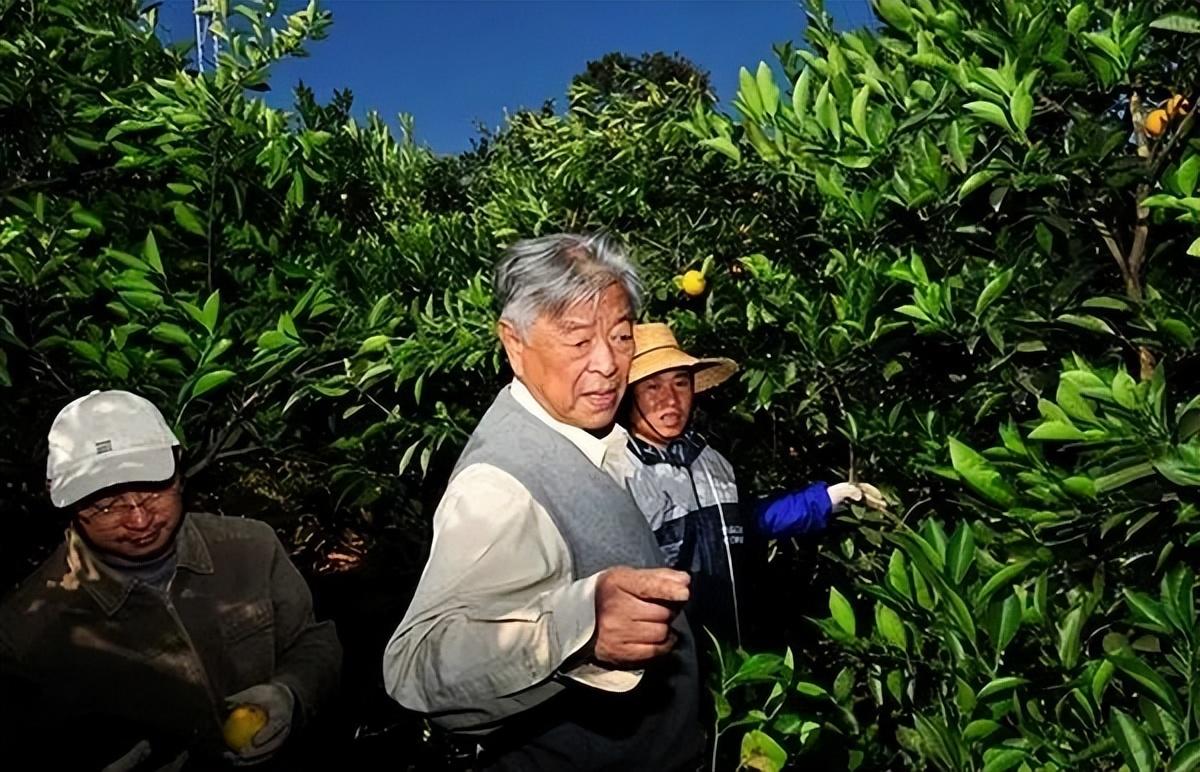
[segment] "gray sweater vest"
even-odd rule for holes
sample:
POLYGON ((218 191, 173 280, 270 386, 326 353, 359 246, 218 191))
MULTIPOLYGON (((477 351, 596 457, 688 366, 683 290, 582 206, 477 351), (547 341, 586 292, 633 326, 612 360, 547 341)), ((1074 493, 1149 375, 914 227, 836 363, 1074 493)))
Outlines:
MULTIPOLYGON (((700 751, 702 740, 698 722, 698 680, 695 641, 682 613, 673 624, 680 640, 673 653, 651 664, 638 687, 627 693, 606 693, 558 676, 516 694, 498 696, 469 716, 442 717, 439 724, 462 731, 499 727, 484 746, 492 745, 497 769, 671 769, 688 762, 700 751)), ((472 464, 487 464, 505 471, 521 483, 550 516, 569 549, 576 581, 617 565, 645 568, 665 564, 656 540, 640 510, 623 486, 594 464, 568 440, 520 405, 505 387, 482 419, 456 465, 454 475, 472 464)))

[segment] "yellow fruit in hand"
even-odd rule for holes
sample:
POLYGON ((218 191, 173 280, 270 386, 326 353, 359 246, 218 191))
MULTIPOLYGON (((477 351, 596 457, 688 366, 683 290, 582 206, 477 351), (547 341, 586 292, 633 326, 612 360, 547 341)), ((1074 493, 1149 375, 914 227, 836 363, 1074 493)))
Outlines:
POLYGON ((1167 102, 1165 109, 1169 119, 1174 119, 1186 113, 1191 108, 1183 95, 1175 94, 1167 102))
POLYGON ((706 288, 706 279, 701 271, 691 270, 685 273, 682 278, 681 285, 682 290, 688 295, 694 297, 703 294, 706 288))
POLYGON ((223 729, 223 736, 227 746, 235 752, 239 752, 248 747, 254 736, 267 724, 268 714, 260 706, 252 704, 243 704, 236 707, 227 717, 223 729))
POLYGON ((1167 111, 1163 109, 1156 109, 1149 114, 1145 119, 1144 126, 1146 134, 1152 137, 1158 137, 1163 134, 1167 126, 1169 119, 1167 111))

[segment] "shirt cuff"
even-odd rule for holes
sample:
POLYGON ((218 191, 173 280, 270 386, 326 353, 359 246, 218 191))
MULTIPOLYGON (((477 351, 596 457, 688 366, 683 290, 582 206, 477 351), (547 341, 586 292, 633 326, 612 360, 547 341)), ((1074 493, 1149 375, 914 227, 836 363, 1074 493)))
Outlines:
MULTIPOLYGON (((577 581, 564 588, 554 604, 552 618, 563 661, 559 667, 591 642, 595 631, 595 591, 599 573, 577 581)), ((594 661, 585 661, 580 664, 561 671, 562 675, 584 685, 610 692, 624 692, 633 689, 641 680, 643 671, 610 669, 594 661)))

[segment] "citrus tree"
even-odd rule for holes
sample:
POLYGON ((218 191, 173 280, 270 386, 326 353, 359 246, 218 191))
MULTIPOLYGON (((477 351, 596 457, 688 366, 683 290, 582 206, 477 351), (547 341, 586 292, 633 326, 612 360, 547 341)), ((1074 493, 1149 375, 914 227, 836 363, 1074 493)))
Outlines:
MULTIPOLYGON (((714 311, 696 324, 732 332, 739 325, 760 330, 744 352, 754 406, 797 433, 788 446, 836 448, 845 474, 886 480, 896 495, 894 512, 864 516, 841 544, 826 544, 817 573, 836 584, 819 610, 804 602, 827 641, 817 645, 797 630, 795 666, 729 696, 762 689, 775 711, 741 706, 722 721, 747 728, 740 759, 753 768, 780 768, 790 751, 819 749, 821 733, 847 736, 849 766, 933 765, 944 769, 1153 768, 1158 758, 1184 769, 1196 763, 1191 660, 1196 629, 1190 561, 1197 482, 1196 400, 1168 397, 1167 381, 1186 385, 1195 369, 1195 283, 1198 62, 1197 17, 1184 3, 879 1, 879 28, 838 32, 814 2, 806 47, 779 46, 783 88, 769 65, 743 71, 733 117, 698 108, 686 125, 699 143, 735 166, 770 169, 813 198, 822 226, 812 241, 774 252, 737 257, 714 271, 714 311), (809 676, 786 699, 774 689, 808 668, 823 671, 830 686, 815 693, 809 676)), ((741 663, 723 683, 735 688, 741 663)))

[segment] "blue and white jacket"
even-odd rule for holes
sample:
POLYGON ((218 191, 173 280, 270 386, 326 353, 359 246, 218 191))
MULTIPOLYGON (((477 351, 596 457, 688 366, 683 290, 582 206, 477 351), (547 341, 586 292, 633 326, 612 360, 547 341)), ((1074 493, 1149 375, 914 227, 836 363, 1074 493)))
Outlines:
POLYGON ((747 526, 765 538, 781 538, 824 530, 832 508, 825 483, 819 482, 802 489, 753 502, 748 519, 742 513, 734 472, 730 463, 691 428, 663 449, 630 435, 627 451, 632 469, 626 485, 654 532, 669 566, 692 574, 691 597, 685 610, 694 629, 706 627, 720 639, 741 645, 745 610, 745 591, 739 591, 738 580, 746 549, 747 526))

